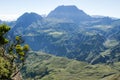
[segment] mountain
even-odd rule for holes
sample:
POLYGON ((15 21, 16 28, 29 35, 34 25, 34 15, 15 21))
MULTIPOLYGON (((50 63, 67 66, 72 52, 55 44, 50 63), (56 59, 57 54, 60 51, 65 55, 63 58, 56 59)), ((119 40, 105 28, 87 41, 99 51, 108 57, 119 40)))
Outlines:
MULTIPOLYGON (((16 25, 19 24, 21 24, 20 27, 26 27, 35 22, 42 19, 43 18, 39 15, 35 13, 25 13, 17 19, 16 25), (22 25, 23 24, 25 25, 22 25)), ((19 27, 19 26, 18 25, 18 27, 19 27)))
POLYGON ((2 20, 0 20, 0 25, 2 22, 2 20))
POLYGON ((102 62, 108 63, 106 62, 111 62, 111 63, 120 61, 120 49, 119 51, 120 47, 120 37, 119 39, 120 33, 120 23, 119 25, 120 20, 119 19, 114 21, 113 20, 112 24, 110 24, 108 32, 107 30, 105 35, 106 39, 104 43, 103 44, 106 48, 106 50, 100 53, 100 55, 95 58, 94 57, 93 63, 97 63, 102 60, 102 62))
POLYGON ((119 80, 120 62, 119 64, 120 58, 120 19, 115 19, 108 17, 93 17, 85 13, 84 11, 80 10, 75 6, 59 6, 49 13, 48 16, 43 18, 39 15, 35 13, 26 13, 21 16, 15 22, 8 24, 13 26, 12 30, 10 32, 10 36, 21 35, 25 43, 29 44, 30 47, 32 52, 28 53, 28 57, 26 59, 26 63, 22 70, 23 76, 25 80, 29 80, 33 79, 38 80, 62 80, 60 79, 67 80, 109 80, 107 79, 113 80, 118 78, 119 80), (47 54, 42 54, 45 53, 47 54))
POLYGON ((119 68, 120 64, 119 62, 118 62, 113 65, 100 64, 92 65, 85 62, 83 62, 75 60, 62 57, 58 57, 48 54, 41 52, 30 52, 26 61, 26 63, 21 72, 24 74, 22 74, 24 79, 27 80, 33 80, 31 79, 36 80, 119 80, 120 75, 119 74, 120 66, 119 68))
POLYGON ((52 11, 48 14, 47 18, 54 18, 67 20, 71 21, 72 20, 74 22, 79 22, 84 21, 88 20, 86 21, 91 20, 91 17, 81 10, 80 10, 75 6, 67 6, 61 5, 63 6, 57 6, 59 7, 55 8, 56 9, 52 11))
POLYGON ((11 31, 11 33, 13 33, 17 35, 18 34, 22 34, 23 29, 24 30, 33 23, 39 21, 37 20, 42 20, 42 17, 41 16, 37 14, 32 12, 33 13, 26 13, 28 12, 25 13, 18 18, 14 26, 11 31))
POLYGON ((31 50, 36 51, 41 51, 58 56, 66 57, 70 59, 73 59, 81 61, 85 61, 92 64, 103 63, 111 62, 120 61, 119 56, 120 50, 119 52, 120 46, 120 41, 119 37, 120 31, 120 20, 118 19, 113 19, 109 17, 95 18, 92 17, 87 14, 81 10, 80 10, 75 6, 58 6, 56 9, 49 13, 47 17, 43 18, 39 15, 35 13, 26 13, 19 17, 15 23, 15 26, 12 28, 11 33, 14 35, 22 35, 24 40, 25 40, 25 43, 29 44, 31 48, 31 50), (114 58, 113 56, 114 54, 114 58), (117 59, 116 57, 117 55, 117 59))

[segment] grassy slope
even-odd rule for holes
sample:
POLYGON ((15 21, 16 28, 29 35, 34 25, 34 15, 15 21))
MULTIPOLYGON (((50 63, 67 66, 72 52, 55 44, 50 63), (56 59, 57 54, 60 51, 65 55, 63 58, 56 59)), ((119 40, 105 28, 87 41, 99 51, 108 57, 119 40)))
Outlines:
POLYGON ((58 57, 46 54, 41 52, 37 53, 31 52, 28 57, 26 62, 27 62, 26 66, 23 71, 23 73, 25 80, 33 80, 31 79, 40 80, 102 80, 100 79, 108 80, 110 80, 106 78, 109 76, 118 74, 120 70, 119 65, 120 67, 120 63, 115 63, 114 65, 110 66, 111 65, 101 64, 91 65, 87 63, 74 60, 71 60, 66 58, 58 57), (45 75, 41 77, 40 75, 43 75, 39 72, 45 73, 44 72, 43 70, 47 69, 48 73, 45 75))

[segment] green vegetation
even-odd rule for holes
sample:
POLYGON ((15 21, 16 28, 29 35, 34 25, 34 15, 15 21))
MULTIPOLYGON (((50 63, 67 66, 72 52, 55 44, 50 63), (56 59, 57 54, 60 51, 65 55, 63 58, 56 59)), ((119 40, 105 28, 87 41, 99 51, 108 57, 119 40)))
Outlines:
MULTIPOLYGON (((77 9, 74 11, 75 7, 70 6, 70 9, 66 9, 65 11, 60 10, 60 12, 59 13, 60 6, 57 13, 55 9, 55 12, 56 16, 52 15, 48 15, 48 17, 46 17, 42 18, 42 17, 34 13, 26 13, 19 18, 15 22, 10 35, 16 35, 14 36, 21 34, 29 45, 33 51, 43 51, 50 54, 57 55, 55 56, 50 55, 46 54, 41 53, 43 52, 36 53, 38 52, 30 52, 27 58, 26 63, 25 61, 26 57, 26 53, 29 47, 28 45, 21 45, 22 41, 20 36, 17 36, 14 41, 10 41, 5 38, 8 31, 9 31, 9 27, 3 27, 8 25, 1 25, 0 38, 0 47, 1 53, 0 57, 1 61, 0 65, 1 75, 2 79, 10 78, 15 75, 15 73, 19 71, 22 67, 22 76, 23 74, 25 80, 108 80, 108 79, 112 80, 116 79, 120 77, 119 75, 120 70, 119 66, 120 66, 119 60, 120 62, 120 20, 115 20, 111 18, 107 17, 99 18, 94 18, 87 15, 82 11, 81 15, 81 10, 77 9), (63 56, 61 57, 55 57, 57 56, 63 56), (21 66, 25 64, 25 66, 23 67, 21 66), (86 62, 81 62, 81 61, 85 61, 86 62), (70 10, 70 12, 68 11, 66 10, 70 10), (18 71, 16 69, 17 67, 18 71), (62 12, 62 17, 61 15, 62 12), (20 66, 18 65, 21 64, 20 66)), ((52 14, 54 14, 54 11, 52 11, 52 14)))
POLYGON ((28 58, 27 58, 25 67, 23 67, 22 72, 25 80, 100 80, 104 79, 105 80, 109 80, 104 78, 106 78, 114 75, 118 75, 119 74, 120 66, 119 68, 120 64, 120 63, 115 63, 114 65, 100 64, 92 65, 85 62, 83 62, 75 60, 65 58, 61 57, 58 57, 43 53, 44 52, 30 52, 28 58))
POLYGON ((7 79, 5 78, 10 77, 12 70, 11 72, 12 68, 11 70, 11 66, 10 62, 2 57, 0 57, 0 79, 7 79))
POLYGON ((10 80, 16 76, 16 75, 20 70, 23 65, 24 65, 26 55, 27 51, 28 53, 29 47, 27 44, 22 46, 21 45, 22 41, 20 36, 16 36, 16 39, 13 41, 11 41, 4 37, 7 37, 7 34, 10 29, 10 27, 5 24, 1 24, 0 27, 0 80, 10 80))
MULTIPOLYGON (((52 15, 53 18, 50 17, 50 15, 47 17, 42 18, 40 15, 34 14, 30 13, 24 14, 20 17, 18 19, 16 22, 16 25, 12 28, 12 32, 10 32, 14 35, 19 35, 19 34, 23 35, 25 40, 27 44, 29 44, 32 50, 35 51, 44 51, 44 52, 58 56, 66 57, 70 59, 75 59, 81 61, 85 61, 93 64, 111 62, 109 61, 117 62, 115 61, 120 61, 119 57, 120 57, 119 52, 120 54, 120 27, 120 20, 118 19, 114 19, 107 17, 95 18, 91 17, 92 19, 89 20, 85 18, 91 16, 88 16, 88 14, 86 17, 84 16, 80 14, 82 14, 86 15, 86 13, 83 13, 79 14, 79 8, 74 11, 77 13, 71 13, 70 14, 69 9, 64 12, 65 11, 60 10, 61 14, 60 12, 59 14, 59 8, 56 8, 55 10, 50 13, 51 14, 55 14, 57 15, 52 15), (75 14, 77 14, 81 15, 82 16, 81 17, 77 15, 75 14), (82 18, 83 16, 83 20, 78 20, 82 18), (57 11, 56 13, 56 9, 58 9, 57 11), (62 16, 61 15, 62 12, 63 13, 62 16), (59 19, 58 17, 59 15, 59 19)), ((67 6, 72 10, 70 11, 74 12, 73 6, 67 6)))

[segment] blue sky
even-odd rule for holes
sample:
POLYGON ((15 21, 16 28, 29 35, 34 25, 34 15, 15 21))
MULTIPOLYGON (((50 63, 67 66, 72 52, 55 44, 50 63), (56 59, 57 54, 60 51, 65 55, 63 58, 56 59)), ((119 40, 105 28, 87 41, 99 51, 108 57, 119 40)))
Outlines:
POLYGON ((12 20, 16 19, 21 15, 26 12, 35 12, 41 15, 46 14, 46 15, 52 10, 56 8, 57 6, 62 5, 75 5, 80 9, 81 9, 85 12, 90 15, 100 15, 114 17, 120 18, 120 0, 0 0, 0 19, 5 20, 12 20))

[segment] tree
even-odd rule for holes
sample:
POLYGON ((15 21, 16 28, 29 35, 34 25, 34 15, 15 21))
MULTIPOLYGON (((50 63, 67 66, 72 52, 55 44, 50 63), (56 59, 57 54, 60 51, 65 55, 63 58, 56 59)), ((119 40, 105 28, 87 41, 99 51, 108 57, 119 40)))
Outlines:
POLYGON ((29 49, 29 45, 25 44, 22 43, 25 41, 23 41, 21 36, 16 36, 15 39, 11 40, 9 40, 6 38, 7 34, 10 29, 10 28, 9 26, 5 24, 1 24, 0 27, 0 80, 6 80, 4 79, 11 80, 12 80, 13 77, 18 74, 20 70, 23 66, 25 62, 26 56, 27 53, 29 49))

